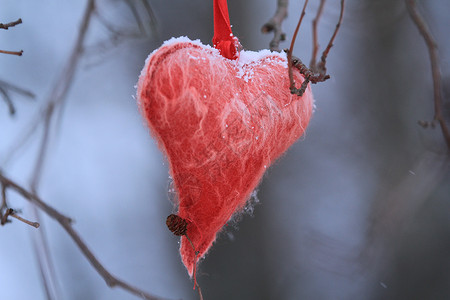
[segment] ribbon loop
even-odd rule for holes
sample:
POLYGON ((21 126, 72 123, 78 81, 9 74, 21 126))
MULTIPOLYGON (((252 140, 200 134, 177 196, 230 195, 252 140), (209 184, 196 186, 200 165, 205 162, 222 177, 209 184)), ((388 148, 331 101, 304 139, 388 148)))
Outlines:
POLYGON ((220 51, 221 55, 229 59, 236 59, 238 56, 239 42, 237 38, 232 33, 230 24, 227 4, 227 0, 214 0, 214 36, 212 40, 214 47, 220 51))

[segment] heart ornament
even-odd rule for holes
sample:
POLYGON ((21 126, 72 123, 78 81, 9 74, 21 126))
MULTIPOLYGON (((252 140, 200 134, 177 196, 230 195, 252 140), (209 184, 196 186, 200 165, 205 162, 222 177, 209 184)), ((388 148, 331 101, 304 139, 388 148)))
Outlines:
MULTIPOLYGON (((290 94, 286 54, 263 50, 259 52, 241 51, 235 61, 222 56, 219 50, 183 37, 170 39, 149 56, 139 78, 137 96, 140 109, 150 129, 160 148, 167 157, 178 198, 178 216, 187 221, 186 235, 182 237, 180 251, 183 263, 192 277, 198 259, 204 256, 216 238, 217 234, 236 212, 241 211, 260 181, 266 169, 290 147, 305 131, 313 110, 313 97, 309 85, 302 97, 290 94)), ((293 70, 297 86, 305 79, 297 70, 293 70)))

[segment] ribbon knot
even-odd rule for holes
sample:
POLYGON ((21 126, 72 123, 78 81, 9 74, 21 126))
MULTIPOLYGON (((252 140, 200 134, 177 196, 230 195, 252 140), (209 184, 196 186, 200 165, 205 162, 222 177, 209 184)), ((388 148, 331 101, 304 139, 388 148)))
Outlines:
POLYGON ((237 38, 232 33, 230 24, 227 4, 227 0, 214 0, 214 36, 212 41, 215 48, 218 49, 223 57, 234 60, 238 57, 239 42, 237 38))

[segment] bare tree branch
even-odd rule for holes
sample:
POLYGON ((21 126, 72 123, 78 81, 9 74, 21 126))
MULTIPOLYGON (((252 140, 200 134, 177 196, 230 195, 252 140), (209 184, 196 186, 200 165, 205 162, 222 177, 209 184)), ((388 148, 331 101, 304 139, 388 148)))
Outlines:
POLYGON ((11 27, 13 27, 17 25, 22 23, 22 19, 20 17, 18 20, 8 23, 5 24, 1 23, 0 24, 0 29, 4 29, 7 30, 11 27))
POLYGON ((40 227, 40 224, 37 222, 32 222, 24 218, 20 217, 14 209, 10 208, 9 209, 8 208, 4 214, 2 214, 1 223, 1 225, 3 225, 8 222, 7 218, 10 216, 17 219, 22 222, 33 227, 38 228, 40 227))
MULTIPOLYGON (((77 38, 66 64, 54 85, 49 97, 46 102, 47 104, 42 117, 37 119, 38 124, 43 121, 43 133, 36 161, 30 182, 31 190, 35 194, 41 177, 44 164, 46 159, 50 136, 50 131, 55 109, 58 107, 62 109, 64 101, 73 81, 80 57, 81 57, 84 42, 95 7, 95 0, 88 0, 82 19, 77 38)), ((58 284, 50 254, 47 240, 43 234, 35 238, 33 245, 36 251, 43 282, 49 299, 58 299, 58 284)), ((39 220, 39 212, 33 207, 36 216, 39 220)))
MULTIPOLYGON (((102 26, 109 32, 109 36, 105 39, 84 48, 84 52, 86 56, 102 54, 114 48, 132 38, 134 39, 149 36, 149 30, 155 37, 157 34, 156 26, 157 27, 156 19, 153 11, 149 3, 149 0, 136 1, 128 0, 122 0, 128 8, 133 16, 134 20, 136 23, 137 30, 133 27, 132 29, 128 27, 120 28, 124 25, 116 20, 111 20, 103 15, 101 10, 97 9, 95 12, 96 17, 102 26)), ((98 64, 98 62, 88 64, 91 66, 98 64)))
POLYGON ((105 281, 108 286, 113 287, 119 287, 143 299, 152 300, 160 300, 164 299, 147 293, 117 278, 113 275, 103 266, 86 245, 77 232, 72 226, 72 219, 60 213, 55 209, 47 204, 34 193, 27 190, 4 175, 0 171, 0 182, 5 188, 9 188, 19 193, 22 197, 38 207, 50 217, 58 222, 65 230, 74 241, 80 250, 99 274, 105 281))
POLYGON ((318 64, 318 72, 321 73, 325 74, 326 72, 326 60, 329 52, 332 46, 342 23, 344 10, 345 2, 345 0, 341 0, 341 6, 339 19, 336 25, 335 29, 331 38, 325 50, 323 51, 320 62, 318 64))
POLYGON ((267 22, 262 26, 261 31, 264 33, 268 33, 273 31, 274 36, 270 43, 270 50, 275 51, 280 51, 279 46, 280 42, 285 40, 286 36, 282 29, 282 23, 287 16, 288 0, 277 0, 277 9, 274 16, 267 22))
MULTIPOLYGON (((60 286, 53 262, 47 237, 45 230, 39 230, 31 236, 33 246, 37 259, 41 277, 46 294, 48 300, 56 300, 61 299, 61 290, 60 286)), ((30 203, 29 204, 31 207, 31 215, 38 221, 42 220, 40 215, 37 207, 30 203)))
POLYGON ((0 50, 0 53, 4 54, 8 54, 13 55, 22 56, 23 52, 23 50, 18 51, 14 51, 0 50))
POLYGON ((1 197, 2 195, 0 206, 0 219, 3 226, 3 223, 6 223, 6 220, 4 221, 3 222, 4 218, 3 211, 7 209, 6 194, 6 186, 2 184, 0 184, 1 190, 1 197))
POLYGON ((6 103, 8 107, 10 115, 14 115, 16 111, 15 107, 12 100, 7 92, 0 86, 0 95, 1 93, 3 97, 2 97, 6 103))
MULTIPOLYGON (((326 60, 342 22, 345 3, 345 0, 341 0, 340 16, 332 36, 327 46, 322 54, 321 60, 317 63, 315 62, 315 58, 318 46, 317 37, 313 37, 314 41, 313 52, 311 64, 311 68, 309 68, 298 58, 292 56, 293 48, 297 34, 304 16, 308 0, 306 0, 298 23, 292 39, 291 45, 289 50, 287 50, 288 68, 290 84, 290 92, 299 96, 302 96, 310 82, 314 84, 325 81, 331 77, 326 72, 326 60), (301 88, 296 88, 292 72, 292 67, 296 67, 305 78, 300 87, 301 88)), ((316 29, 317 23, 322 13, 324 1, 321 1, 316 17, 313 22, 313 34, 316 35, 316 29)))
POLYGON ((305 2, 298 22, 292 38, 289 50, 287 54, 288 66, 288 70, 290 83, 290 87, 291 93, 297 93, 300 97, 304 92, 309 81, 309 76, 306 77, 300 89, 296 89, 295 84, 293 77, 293 73, 292 68, 293 64, 292 57, 293 50, 295 43, 296 38, 303 19, 306 13, 305 12, 308 2, 308 0, 305 0, 305 2))
POLYGON ((16 111, 14 104, 11 97, 10 96, 8 90, 13 91, 34 99, 35 95, 34 94, 28 91, 23 89, 16 86, 0 80, 0 93, 2 96, 8 107, 10 115, 14 115, 16 111))
POLYGON ((56 106, 61 105, 64 101, 69 90, 72 85, 75 74, 83 49, 83 45, 95 7, 95 0, 89 0, 84 13, 77 38, 66 65, 63 69, 58 80, 54 85, 47 102, 48 103, 44 111, 43 120, 44 118, 44 131, 37 160, 34 169, 31 181, 31 189, 35 191, 38 185, 43 166, 45 161, 48 143, 50 127, 56 106))
MULTIPOLYGON (((7 30, 11 27, 13 27, 17 25, 22 23, 22 19, 20 18, 17 20, 6 24, 0 23, 0 29, 4 29, 7 30)), ((14 51, 0 50, 0 53, 4 54, 8 54, 13 55, 22 56, 23 52, 23 50, 18 51, 14 51)))
POLYGON ((434 121, 439 122, 444 139, 447 145, 448 150, 450 153, 450 132, 442 113, 443 100, 442 98, 441 75, 438 60, 438 48, 433 36, 430 31, 425 20, 424 20, 419 11, 414 0, 405 0, 406 6, 411 17, 416 26, 423 37, 427 46, 429 53, 431 65, 433 82, 434 102, 434 121))
MULTIPOLYGON (((143 5, 150 19, 150 26, 153 33, 154 34, 156 35, 157 22, 156 17, 153 11, 153 10, 148 2, 148 0, 142 0, 143 5)), ((288 0, 284 0, 286 1, 288 0)))
POLYGON ((318 23, 323 12, 324 5, 326 1, 327 0, 320 0, 320 3, 316 16, 312 22, 313 42, 313 47, 311 59, 309 68, 315 72, 316 72, 316 65, 317 55, 319 48, 318 40, 317 27, 318 23))
POLYGON ((142 22, 137 9, 134 5, 132 0, 125 0, 126 5, 128 6, 135 19, 141 33, 141 34, 145 34, 145 28, 143 22, 142 22))
POLYGON ((31 98, 35 98, 35 94, 27 90, 12 84, 2 80, 0 80, 0 89, 9 90, 13 91, 17 93, 25 96, 31 98))

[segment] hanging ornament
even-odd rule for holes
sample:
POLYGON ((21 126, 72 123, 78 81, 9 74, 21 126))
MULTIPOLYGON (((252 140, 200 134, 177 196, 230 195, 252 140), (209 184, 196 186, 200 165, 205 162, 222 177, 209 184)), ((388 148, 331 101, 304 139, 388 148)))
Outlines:
MULTIPOLYGON (((313 97, 309 85, 301 97, 291 94, 289 89, 288 64, 285 54, 263 50, 259 52, 239 51, 239 42, 231 33, 226 0, 214 0, 214 48, 197 41, 192 41, 185 37, 173 38, 151 53, 139 78, 137 93, 140 109, 155 139, 167 158, 178 197, 178 215, 169 216, 167 224, 174 233, 182 236, 180 254, 190 276, 195 275, 195 267, 199 259, 204 256, 214 242, 217 234, 235 213, 243 209, 252 192, 258 185, 266 169, 300 137, 304 134, 313 110, 313 97)), ((300 85, 304 80, 303 76, 294 68, 294 79, 300 85)))

